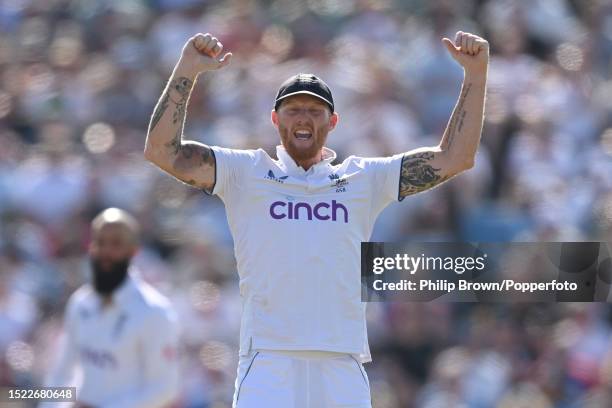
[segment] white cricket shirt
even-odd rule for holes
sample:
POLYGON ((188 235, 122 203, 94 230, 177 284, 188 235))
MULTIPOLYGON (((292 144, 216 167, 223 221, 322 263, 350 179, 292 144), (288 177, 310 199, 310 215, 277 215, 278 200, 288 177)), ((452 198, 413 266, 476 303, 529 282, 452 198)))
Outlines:
POLYGON ((277 146, 277 160, 273 160, 264 150, 238 150, 213 147, 216 160, 216 181, 212 193, 218 195, 225 204, 230 229, 233 236, 243 311, 241 323, 240 354, 245 356, 250 349, 295 350, 318 350, 351 353, 359 356, 362 362, 370 361, 365 316, 365 303, 361 303, 360 243, 369 239, 376 219, 384 207, 398 198, 401 154, 386 158, 363 158, 351 156, 338 165, 331 165, 337 154, 325 147, 323 160, 306 171, 297 165, 282 146, 277 146))
POLYGON ((168 405, 178 394, 179 363, 178 358, 178 326, 176 317, 167 299, 150 286, 130 274, 124 283, 114 292, 112 304, 103 307, 100 298, 89 285, 83 286, 72 295, 67 306, 65 316, 65 329, 62 348, 56 365, 48 377, 47 386, 77 386, 77 400, 97 407, 160 407, 168 405))

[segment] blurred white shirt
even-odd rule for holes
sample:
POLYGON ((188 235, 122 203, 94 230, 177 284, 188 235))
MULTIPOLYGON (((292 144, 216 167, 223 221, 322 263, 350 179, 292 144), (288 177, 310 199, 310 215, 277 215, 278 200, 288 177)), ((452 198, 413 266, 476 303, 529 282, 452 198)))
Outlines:
MULTIPOLYGON (((168 405, 177 397, 179 372, 178 349, 178 337, 179 333, 176 317, 167 299, 150 286, 130 273, 127 279, 113 295, 112 304, 103 305, 100 297, 95 293, 90 285, 83 286, 71 296, 66 309, 63 342, 57 363, 47 379, 46 386, 77 386, 77 401, 99 407, 162 407, 168 405)), ((57 403, 48 403, 41 406, 58 407, 57 403)))

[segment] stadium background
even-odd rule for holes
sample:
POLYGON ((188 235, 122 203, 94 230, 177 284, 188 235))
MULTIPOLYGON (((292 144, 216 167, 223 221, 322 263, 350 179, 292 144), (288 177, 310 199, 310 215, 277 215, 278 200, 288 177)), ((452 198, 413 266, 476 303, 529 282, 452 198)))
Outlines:
MULTIPOLYGON (((197 32, 213 32, 235 56, 229 68, 201 77, 188 110, 186 137, 228 147, 273 149, 279 139, 268 118, 274 95, 281 81, 296 72, 312 72, 324 78, 333 90, 341 120, 328 141, 342 159, 351 154, 366 156, 387 155, 438 142, 459 91, 462 70, 447 54, 439 39, 461 29, 486 36, 492 47, 485 126, 475 168, 434 191, 412 197, 387 209, 377 224, 372 240, 610 240, 612 229, 612 1, 600 0, 470 1, 316 0, 302 1, 92 0, 3 0, 0 9, 0 385, 39 385, 55 349, 66 298, 87 279, 88 222, 99 210, 115 205, 133 212, 144 226, 144 244, 136 262, 147 279, 173 300, 183 322, 181 407, 224 407, 229 405, 236 368, 240 307, 232 246, 221 202, 168 177, 144 161, 142 153, 149 117, 186 39, 197 32)), ((367 315, 374 362, 367 365, 375 407, 511 407, 612 407, 612 308, 606 304, 371 304, 367 315)))

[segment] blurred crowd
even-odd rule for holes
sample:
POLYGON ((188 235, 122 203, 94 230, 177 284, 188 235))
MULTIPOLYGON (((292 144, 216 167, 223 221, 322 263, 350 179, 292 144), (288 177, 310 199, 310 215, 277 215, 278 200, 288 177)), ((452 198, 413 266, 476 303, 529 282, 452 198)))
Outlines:
MULTIPOLYGON (((68 296, 88 279, 87 245, 90 219, 106 206, 117 206, 132 212, 143 225, 143 246, 135 261, 143 277, 172 299, 181 317, 183 385, 179 407, 225 407, 230 404, 236 368, 240 305, 232 243, 221 202, 166 176, 144 160, 142 152, 150 115, 185 41, 196 32, 212 32, 234 56, 230 67, 201 76, 190 101, 185 138, 232 148, 263 148, 272 154, 279 138, 269 118, 279 83, 296 72, 312 72, 323 78, 333 91, 340 122, 327 141, 342 160, 349 155, 384 156, 438 143, 460 90, 462 70, 447 54, 439 39, 462 29, 488 38, 492 47, 484 132, 475 167, 441 187, 390 206, 379 219, 372 240, 569 241, 612 239, 612 0, 352 0, 264 1, 234 0, 4 0, 0 8, 0 385, 34 385, 42 383, 61 330, 63 309, 68 296)), ((612 406, 612 308, 606 304, 443 304, 377 303, 368 305, 369 332, 374 362, 367 365, 375 407, 562 408, 612 406)))

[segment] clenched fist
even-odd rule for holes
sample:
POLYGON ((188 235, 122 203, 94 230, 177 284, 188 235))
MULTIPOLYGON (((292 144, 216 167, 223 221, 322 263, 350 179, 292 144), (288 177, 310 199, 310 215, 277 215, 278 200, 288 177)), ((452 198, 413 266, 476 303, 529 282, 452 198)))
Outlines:
POLYGON ((198 33, 187 41, 183 48, 180 61, 179 63, 195 75, 205 71, 216 70, 228 65, 232 56, 232 52, 227 52, 220 58, 223 50, 223 46, 217 38, 208 33, 204 34, 198 33))
POLYGON ((484 39, 474 34, 457 31, 454 42, 447 38, 442 39, 452 57, 465 69, 466 73, 485 74, 487 69, 489 58, 489 43, 484 39))

